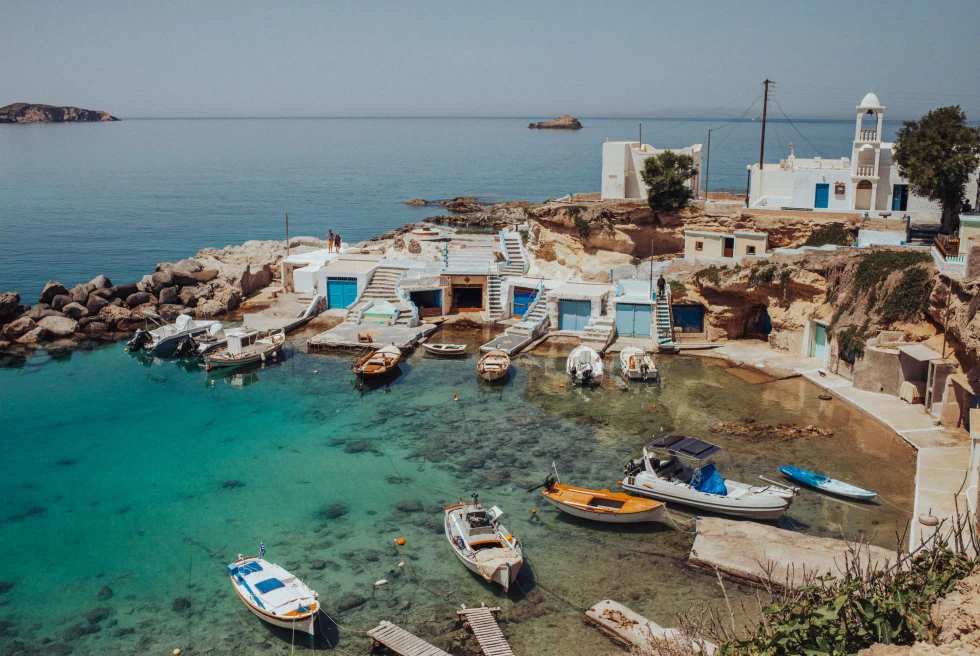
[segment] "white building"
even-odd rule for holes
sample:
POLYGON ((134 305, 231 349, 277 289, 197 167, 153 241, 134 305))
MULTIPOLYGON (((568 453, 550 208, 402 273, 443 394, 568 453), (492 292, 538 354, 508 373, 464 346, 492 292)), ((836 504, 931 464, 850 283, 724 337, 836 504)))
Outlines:
MULTIPOLYGON (((874 93, 868 93, 857 107, 855 132, 851 157, 828 160, 818 157, 807 159, 796 158, 791 148, 789 156, 777 164, 765 164, 761 172, 758 164, 749 165, 749 206, 762 208, 827 210, 833 212, 866 212, 871 216, 903 216, 907 214, 914 218, 937 218, 942 214, 938 204, 910 193, 907 181, 900 175, 897 163, 893 162, 893 143, 881 141, 884 107, 874 93)), ((966 196, 972 202, 977 196, 977 183, 975 179, 968 184, 966 196)))
POLYGON ((686 183, 696 197, 700 189, 701 156, 702 146, 698 144, 681 149, 657 149, 648 144, 622 141, 608 141, 603 143, 602 158, 602 175, 601 196, 602 200, 613 199, 630 199, 647 200, 647 188, 641 176, 646 159, 668 151, 691 156, 694 163, 694 175, 686 183))

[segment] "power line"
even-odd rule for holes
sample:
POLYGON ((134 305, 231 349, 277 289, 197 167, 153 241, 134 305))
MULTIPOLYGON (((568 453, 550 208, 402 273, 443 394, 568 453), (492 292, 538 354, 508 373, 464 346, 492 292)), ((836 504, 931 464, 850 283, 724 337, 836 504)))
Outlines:
POLYGON ((652 135, 659 134, 686 124, 692 122, 702 119, 715 112, 735 102, 756 91, 756 87, 753 86, 737 97, 713 109, 698 116, 685 120, 661 130, 650 133, 652 135))
POLYGON ((808 145, 816 152, 822 156, 826 157, 825 153, 814 145, 796 126, 793 122, 787 115, 777 100, 773 98, 774 102, 780 110, 785 119, 808 145))

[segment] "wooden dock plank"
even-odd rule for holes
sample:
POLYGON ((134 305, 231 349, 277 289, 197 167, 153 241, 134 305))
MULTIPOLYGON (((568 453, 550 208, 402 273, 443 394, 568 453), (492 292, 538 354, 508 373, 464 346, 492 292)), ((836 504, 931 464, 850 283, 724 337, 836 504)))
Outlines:
POLYGON ((494 610, 499 612, 499 608, 480 607, 466 609, 456 612, 465 618, 478 641, 485 656, 513 656, 513 652, 499 627, 493 614, 494 610))
POLYGON ((402 656, 450 656, 449 654, 392 623, 383 620, 378 626, 368 632, 369 637, 402 656))

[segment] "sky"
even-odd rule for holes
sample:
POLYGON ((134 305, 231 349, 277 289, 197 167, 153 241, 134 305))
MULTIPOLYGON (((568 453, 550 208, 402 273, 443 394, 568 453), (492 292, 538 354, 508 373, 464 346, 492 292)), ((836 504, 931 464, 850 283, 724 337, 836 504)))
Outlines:
POLYGON ((0 0, 0 51, 4 62, 0 86, 0 103, 33 102, 104 110, 120 117, 313 116, 518 116, 544 119, 566 113, 581 117, 730 117, 761 114, 761 82, 774 79, 773 102, 791 118, 850 118, 865 91, 875 89, 892 118, 913 118, 936 106, 960 103, 974 121, 980 118, 980 47, 980 3, 970 0, 934 2, 836 0, 612 2, 326 1, 168 0, 164 2, 102 0, 40 1, 0 0))

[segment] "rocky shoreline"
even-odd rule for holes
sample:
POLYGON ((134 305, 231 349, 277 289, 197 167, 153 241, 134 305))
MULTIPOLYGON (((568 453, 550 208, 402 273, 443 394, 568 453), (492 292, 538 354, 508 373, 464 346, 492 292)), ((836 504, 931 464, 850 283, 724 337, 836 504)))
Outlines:
MULTIPOLYGON (((244 300, 279 278, 278 262, 286 255, 286 243, 279 241, 248 241, 241 245, 200 250, 194 257, 174 262, 162 262, 136 283, 116 285, 104 274, 69 288, 57 281, 50 281, 43 288, 35 305, 22 305, 20 294, 13 292, 0 293, 0 351, 18 355, 29 355, 36 348, 73 348, 86 341, 110 341, 123 339, 145 322, 144 312, 152 312, 171 322, 181 313, 200 318, 220 317, 236 311, 244 300)), ((323 248, 327 244, 311 236, 290 239, 291 248, 323 248)))
POLYGON ((49 123, 70 122, 95 122, 118 121, 121 120, 104 111, 90 110, 69 106, 54 106, 42 104, 24 103, 15 103, 0 108, 0 123, 34 123, 45 122, 49 123))

